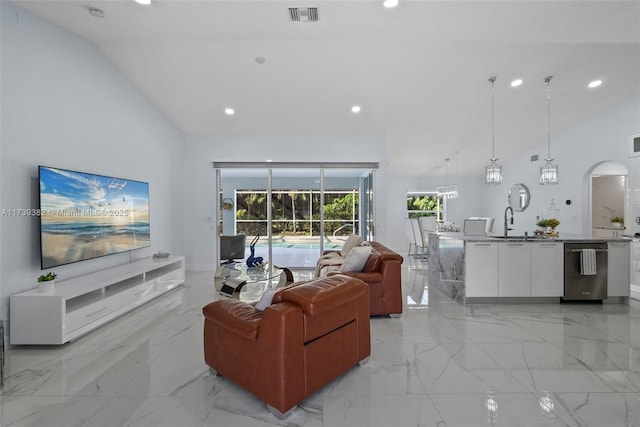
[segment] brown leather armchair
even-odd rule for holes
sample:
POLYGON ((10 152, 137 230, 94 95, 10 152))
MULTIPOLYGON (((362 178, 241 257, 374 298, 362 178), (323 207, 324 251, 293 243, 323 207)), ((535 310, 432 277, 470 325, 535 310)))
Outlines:
POLYGON ((340 275, 292 285, 275 294, 271 304, 262 313, 252 305, 233 299, 226 299, 213 302, 204 307, 204 353, 205 361, 212 371, 225 377, 249 391, 266 403, 270 411, 279 418, 284 418, 303 400, 359 363, 365 363, 370 354, 369 287, 360 280, 340 275))
POLYGON ((394 317, 401 316, 403 309, 401 278, 401 266, 403 262, 403 257, 380 243, 375 241, 371 241, 372 252, 362 272, 349 272, 331 271, 327 273, 328 278, 338 274, 347 275, 364 281, 369 285, 370 293, 370 313, 372 316, 377 315, 390 315, 394 317))

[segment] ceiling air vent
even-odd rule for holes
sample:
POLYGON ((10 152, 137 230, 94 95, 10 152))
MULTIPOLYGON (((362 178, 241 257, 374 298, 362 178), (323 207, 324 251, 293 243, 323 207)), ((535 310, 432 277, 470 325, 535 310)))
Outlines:
POLYGON ((318 7, 299 7, 297 8, 288 8, 289 16, 289 20, 292 22, 318 22, 318 7))

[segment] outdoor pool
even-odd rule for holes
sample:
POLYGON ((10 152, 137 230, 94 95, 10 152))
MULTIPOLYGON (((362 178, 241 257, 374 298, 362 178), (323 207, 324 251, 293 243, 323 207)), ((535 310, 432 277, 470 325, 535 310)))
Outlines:
MULTIPOLYGON (((272 247, 275 248, 310 249, 314 249, 319 250, 320 246, 320 237, 290 236, 277 236, 272 238, 272 247)), ((335 238, 325 239, 324 249, 341 249, 347 237, 343 238, 335 238)), ((255 247, 258 248, 267 248, 267 237, 262 235, 255 247)), ((249 245, 251 240, 247 235, 247 248, 249 245)))

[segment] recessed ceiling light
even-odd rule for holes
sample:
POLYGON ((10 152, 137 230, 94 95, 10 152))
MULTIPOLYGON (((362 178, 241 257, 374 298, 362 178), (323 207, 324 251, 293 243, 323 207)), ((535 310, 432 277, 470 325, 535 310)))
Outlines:
POLYGON ((359 113, 361 111, 361 107, 358 105, 354 105, 351 109, 352 113, 359 113))
POLYGON ((522 79, 515 79, 510 83, 511 87, 516 87, 520 86, 523 82, 522 79))
POLYGON ((602 84, 602 80, 593 80, 595 81, 591 81, 588 85, 589 88, 595 88, 601 85, 602 84))
POLYGON ((399 5, 399 0, 384 0, 383 5, 387 8, 393 8, 399 5))
POLYGON ((151 4, 151 0, 133 0, 137 3, 143 5, 149 5, 151 4))
POLYGON ((230 116, 235 114, 235 112, 233 108, 228 108, 230 107, 224 109, 225 113, 226 114, 230 116))

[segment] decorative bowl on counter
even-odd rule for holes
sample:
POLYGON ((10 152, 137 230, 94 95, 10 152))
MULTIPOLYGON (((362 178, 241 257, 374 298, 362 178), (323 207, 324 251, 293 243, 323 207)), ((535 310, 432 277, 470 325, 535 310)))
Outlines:
POLYGON ((555 218, 551 218, 549 219, 539 219, 536 223, 536 225, 547 232, 552 232, 560 223, 560 221, 555 218))

